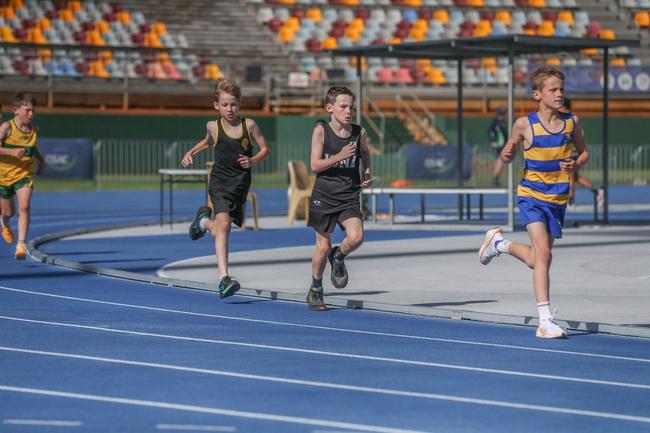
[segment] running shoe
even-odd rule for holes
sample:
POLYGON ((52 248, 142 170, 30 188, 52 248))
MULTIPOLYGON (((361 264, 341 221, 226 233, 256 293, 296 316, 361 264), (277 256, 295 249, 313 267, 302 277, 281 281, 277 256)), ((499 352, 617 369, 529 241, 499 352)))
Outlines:
POLYGON ((495 244, 497 240, 503 240, 501 228, 496 227, 487 231, 485 236, 485 240, 482 246, 479 251, 479 259, 481 264, 486 265, 495 257, 499 256, 500 254, 497 250, 495 244))
POLYGON ((0 223, 2 224, 2 237, 7 244, 12 244, 14 241, 14 235, 11 229, 8 225, 5 225, 4 223, 0 223))
POLYGON ((307 302, 309 310, 314 311, 327 311, 327 308, 324 302, 322 286, 321 288, 316 288, 312 286, 309 290, 307 297, 307 302))
POLYGON ((538 327, 536 331, 536 337, 549 339, 553 339, 566 338, 566 332, 560 326, 555 323, 552 317, 547 320, 541 320, 538 327))
POLYGON ((219 294, 220 298, 225 298, 233 295, 241 288, 240 284, 229 276, 225 276, 220 279, 219 285, 219 294))
POLYGON ((24 243, 19 243, 16 248, 15 253, 15 258, 19 260, 23 260, 26 259, 27 255, 27 249, 24 243))
POLYGON ((201 219, 206 218, 210 219, 212 211, 208 206, 201 206, 197 211, 195 218, 190 226, 189 231, 189 235, 192 240, 196 240, 204 236, 206 232, 206 229, 201 228, 200 223, 201 219))
POLYGON ((330 264, 331 268, 331 281, 334 287, 338 289, 341 289, 347 286, 348 282, 348 273, 345 264, 343 260, 339 261, 334 258, 336 251, 339 247, 333 247, 328 255, 328 260, 330 264))

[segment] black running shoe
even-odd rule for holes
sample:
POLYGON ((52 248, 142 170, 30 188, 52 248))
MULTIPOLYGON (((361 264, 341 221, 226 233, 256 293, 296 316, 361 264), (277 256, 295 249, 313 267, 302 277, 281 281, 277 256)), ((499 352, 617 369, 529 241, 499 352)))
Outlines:
POLYGON ((219 294, 220 298, 225 298, 233 295, 241 288, 240 284, 229 276, 224 276, 219 283, 219 294))
POLYGON ((315 288, 312 286, 309 290, 307 297, 307 302, 309 310, 314 311, 327 311, 327 308, 324 302, 323 296, 323 292, 322 288, 315 288))
POLYGON ((206 206, 201 206, 197 211, 195 218, 190 226, 189 231, 189 235, 192 240, 197 240, 205 235, 206 231, 200 227, 200 220, 206 216, 210 220, 212 212, 210 208, 206 206))
POLYGON ((334 259, 335 252, 340 247, 333 247, 328 255, 328 260, 331 266, 331 281, 334 287, 338 289, 341 289, 347 286, 348 282, 348 273, 344 261, 338 261, 334 259))

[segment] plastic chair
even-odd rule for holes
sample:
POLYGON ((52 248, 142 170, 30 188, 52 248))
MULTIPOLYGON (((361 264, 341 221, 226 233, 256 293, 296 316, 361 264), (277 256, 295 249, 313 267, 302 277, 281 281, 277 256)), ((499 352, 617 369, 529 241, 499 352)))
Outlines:
POLYGON ((295 219, 303 219, 306 221, 309 215, 309 205, 311 194, 315 180, 315 176, 309 176, 305 162, 301 160, 288 160, 289 182, 288 224, 291 225, 295 219))

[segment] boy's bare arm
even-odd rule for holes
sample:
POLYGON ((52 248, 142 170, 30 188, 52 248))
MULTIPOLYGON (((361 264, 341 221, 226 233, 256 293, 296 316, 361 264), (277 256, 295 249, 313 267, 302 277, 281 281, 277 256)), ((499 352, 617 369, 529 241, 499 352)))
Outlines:
POLYGON ((8 138, 11 132, 11 126, 9 122, 3 122, 0 126, 0 155, 4 155, 11 156, 17 158, 21 158, 25 155, 26 151, 24 148, 6 148, 2 145, 7 137, 8 138))
POLYGON ((310 159, 312 172, 313 171, 317 173, 325 170, 335 165, 341 161, 354 156, 357 147, 352 143, 349 144, 343 147, 340 152, 327 158, 323 158, 324 134, 324 129, 321 124, 317 124, 314 129, 312 136, 311 149, 311 157, 310 159))
POLYGON ((252 137, 259 148, 259 151, 252 157, 248 157, 245 155, 240 154, 238 160, 240 164, 243 168, 248 168, 255 164, 266 157, 270 152, 270 148, 267 143, 258 126, 252 119, 246 119, 248 129, 252 137))
POLYGON ((34 149, 34 155, 37 160, 38 160, 39 164, 39 165, 36 171, 36 174, 43 174, 45 170, 46 166, 45 160, 37 147, 35 148, 34 149))
POLYGON ((575 163, 576 167, 574 168, 580 168, 588 162, 590 156, 587 150, 584 135, 584 131, 577 115, 574 115, 574 126, 575 130, 574 135, 574 146, 578 153, 578 157, 575 163))
POLYGON ((530 129, 529 123, 527 117, 521 117, 513 124, 511 136, 506 144, 500 154, 500 159, 507 163, 511 162, 515 159, 518 148, 522 146, 526 138, 525 132, 530 129))
POLYGON ((362 177, 361 187, 364 188, 368 187, 372 184, 371 163, 371 158, 368 145, 368 140, 367 133, 363 127, 361 131, 360 146, 361 144, 360 151, 364 169, 362 177))
POLYGON ((213 133, 214 127, 214 121, 209 121, 206 126, 207 131, 206 136, 201 140, 186 153, 183 157, 180 164, 184 167, 189 167, 193 165, 193 155, 194 155, 208 148, 209 147, 214 146, 215 140, 213 133))

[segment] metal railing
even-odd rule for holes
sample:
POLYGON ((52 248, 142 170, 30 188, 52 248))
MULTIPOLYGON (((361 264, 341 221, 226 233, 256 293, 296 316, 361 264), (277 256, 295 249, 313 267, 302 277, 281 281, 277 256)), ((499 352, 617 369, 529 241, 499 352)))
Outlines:
MULTIPOLYGON (((121 140, 112 139, 99 141, 95 144, 94 155, 95 179, 98 188, 126 186, 155 186, 158 181, 158 168, 179 168, 182 157, 196 142, 188 140, 167 141, 161 140, 121 140)), ((301 142, 268 143, 272 150, 270 156, 254 167, 253 187, 282 187, 287 185, 287 161, 292 160, 302 160, 308 163, 310 156, 309 137, 301 142)), ((627 145, 610 146, 609 164, 610 172, 610 184, 646 185, 650 180, 650 144, 633 146, 627 145)), ((406 157, 402 150, 372 156, 372 168, 377 186, 389 186, 392 181, 405 179, 406 167, 406 157)), ((465 181, 465 186, 483 187, 491 185, 493 168, 496 155, 488 144, 472 146, 472 170, 471 177, 465 181)), ((590 145, 589 150, 591 157, 589 163, 581 169, 581 174, 586 177, 595 185, 602 184, 602 147, 598 145, 590 145)), ((194 156, 194 167, 199 168, 205 167, 205 163, 212 159, 212 151, 208 149, 194 156)), ((419 186, 453 186, 456 180, 446 181, 425 180, 415 182, 419 186)), ((521 178, 522 166, 520 154, 514 163, 515 171, 515 180, 521 178)), ((505 186, 506 174, 504 169, 500 183, 505 186)))

